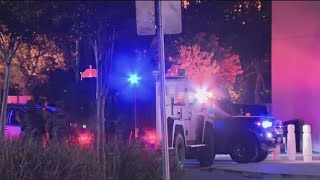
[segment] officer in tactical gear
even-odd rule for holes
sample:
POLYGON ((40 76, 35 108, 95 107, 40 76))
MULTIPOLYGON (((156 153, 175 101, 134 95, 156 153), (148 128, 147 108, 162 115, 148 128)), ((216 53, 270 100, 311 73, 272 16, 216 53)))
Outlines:
POLYGON ((68 119, 67 112, 67 108, 63 102, 57 102, 56 106, 58 110, 53 114, 55 115, 51 115, 48 120, 48 128, 49 138, 50 140, 54 139, 57 140, 61 140, 67 136, 67 126, 68 119))
POLYGON ((33 127, 33 122, 36 117, 36 104, 33 98, 26 103, 27 110, 25 114, 23 119, 21 119, 20 125, 22 130, 25 137, 29 137, 32 133, 34 126, 33 127))

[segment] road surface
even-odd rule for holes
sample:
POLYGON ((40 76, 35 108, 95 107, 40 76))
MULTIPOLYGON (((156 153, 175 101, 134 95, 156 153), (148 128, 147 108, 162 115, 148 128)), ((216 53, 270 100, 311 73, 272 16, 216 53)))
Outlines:
MULTIPOLYGON (((288 179, 293 180, 297 179, 298 180, 304 179, 313 180, 313 179, 318 180, 320 179, 320 163, 319 156, 317 155, 313 157, 314 161, 312 162, 303 162, 302 160, 290 161, 286 160, 286 158, 282 158, 282 160, 271 160, 273 157, 269 157, 266 161, 260 163, 238 164, 232 161, 229 156, 224 155, 220 155, 216 157, 214 165, 210 168, 205 168, 206 170, 200 168, 199 163, 195 160, 188 160, 185 165, 186 169, 182 180, 210 180, 215 179, 220 180, 252 180, 256 179, 269 180, 288 179)), ((301 159, 301 157, 297 155, 297 159, 301 159)))
MULTIPOLYGON (((270 180, 268 179, 260 179, 262 178, 257 179, 253 178, 249 178, 237 175, 227 173, 213 172, 200 170, 199 163, 194 160, 190 160, 186 162, 186 168, 184 174, 184 175, 181 180, 270 180)), ((234 164, 234 162, 226 160, 227 161, 219 161, 215 163, 224 164, 234 164)))
POLYGON ((241 176, 230 174, 217 173, 205 171, 201 171, 198 169, 191 169, 187 168, 185 174, 181 180, 270 180, 268 179, 263 179, 259 178, 257 179, 253 178, 249 178, 241 176))

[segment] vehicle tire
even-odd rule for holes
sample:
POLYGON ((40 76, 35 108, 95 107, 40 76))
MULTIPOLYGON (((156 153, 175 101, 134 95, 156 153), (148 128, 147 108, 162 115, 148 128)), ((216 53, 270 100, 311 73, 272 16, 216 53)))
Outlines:
POLYGON ((257 158, 253 161, 256 162, 261 162, 265 160, 266 158, 267 160, 267 158, 269 154, 269 153, 270 152, 266 151, 259 150, 257 158))
POLYGON ((203 167, 211 166, 213 163, 215 155, 214 150, 214 136, 213 127, 209 126, 207 127, 210 127, 205 130, 204 144, 206 145, 205 147, 201 147, 200 150, 199 158, 200 166, 203 167))
POLYGON ((184 139, 180 132, 175 135, 174 150, 174 160, 175 166, 178 171, 182 171, 184 167, 185 159, 185 155, 186 149, 184 139))
POLYGON ((258 155, 258 144, 255 138, 251 135, 250 135, 243 138, 245 140, 239 141, 234 141, 232 146, 231 147, 230 156, 232 159, 234 161, 238 163, 247 163, 254 162, 258 155))

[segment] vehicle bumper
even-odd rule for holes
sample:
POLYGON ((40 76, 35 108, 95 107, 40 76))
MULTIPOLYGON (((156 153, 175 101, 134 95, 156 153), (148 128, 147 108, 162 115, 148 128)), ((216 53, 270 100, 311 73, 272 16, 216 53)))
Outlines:
POLYGON ((274 151, 277 146, 283 143, 283 138, 282 134, 278 134, 269 132, 269 134, 267 131, 266 136, 265 136, 260 139, 260 149, 266 151, 270 152, 274 151), (271 134, 273 135, 270 135, 271 134))

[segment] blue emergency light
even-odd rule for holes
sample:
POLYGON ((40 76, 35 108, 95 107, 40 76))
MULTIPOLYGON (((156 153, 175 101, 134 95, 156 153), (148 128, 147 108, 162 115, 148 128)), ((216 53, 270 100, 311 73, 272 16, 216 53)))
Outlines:
POLYGON ((141 78, 136 74, 131 74, 128 79, 129 82, 133 85, 138 84, 141 78))

